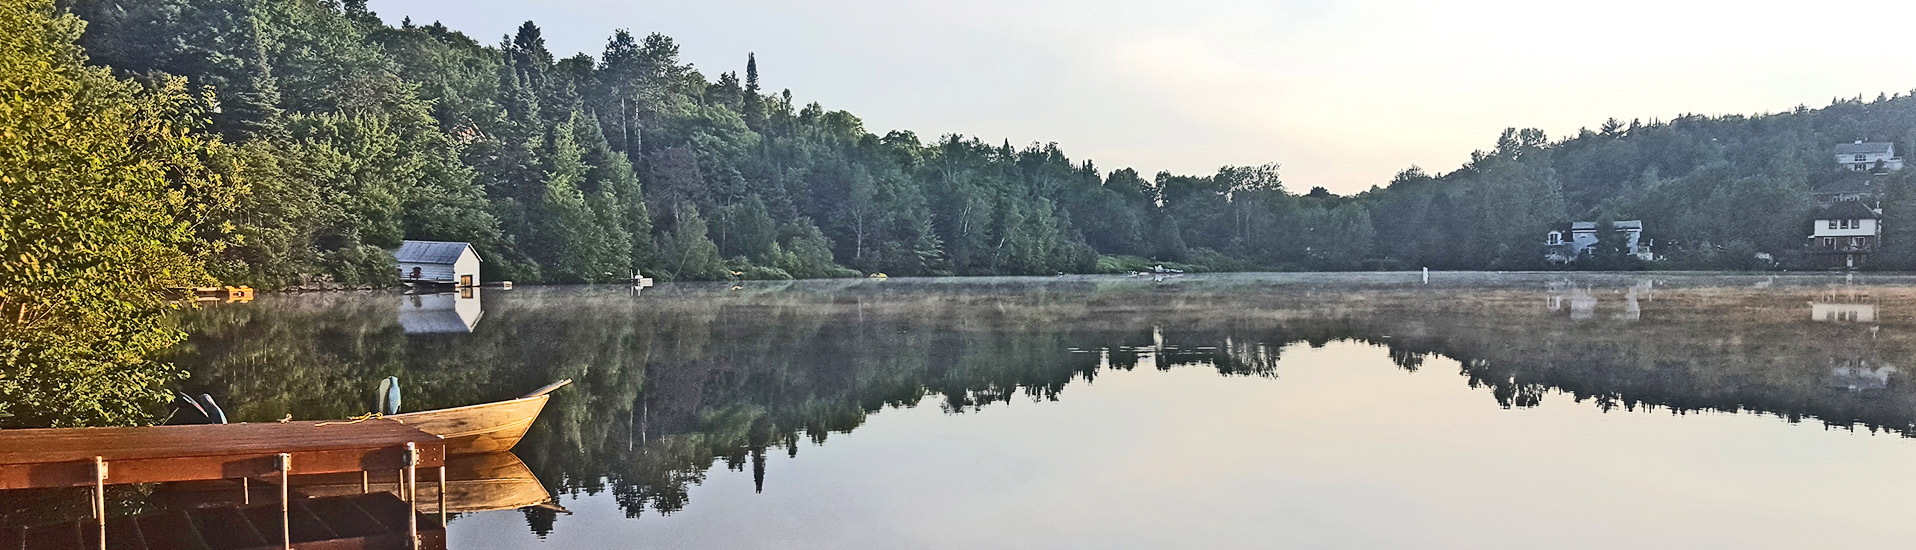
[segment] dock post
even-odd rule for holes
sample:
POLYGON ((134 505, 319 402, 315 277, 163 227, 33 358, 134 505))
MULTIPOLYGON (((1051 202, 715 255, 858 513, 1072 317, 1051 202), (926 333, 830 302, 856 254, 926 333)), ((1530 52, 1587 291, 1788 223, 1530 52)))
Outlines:
POLYGON ((92 504, 94 514, 97 519, 97 526, 99 534, 99 548, 103 550, 107 549, 106 534, 106 507, 104 493, 105 481, 108 475, 106 461, 100 456, 95 456, 94 461, 95 477, 94 496, 92 504))
POLYGON ((405 459, 406 467, 403 473, 406 478, 406 491, 410 496, 407 501, 409 506, 408 515, 408 521, 410 541, 409 548, 416 550, 420 547, 420 540, 418 528, 416 481, 416 467, 419 461, 416 444, 408 441, 405 448, 405 459))
POLYGON ((370 472, 362 470, 362 494, 366 494, 370 492, 369 473, 370 472))
POLYGON ((290 540, 289 509, 289 478, 291 466, 291 453, 280 453, 278 463, 280 477, 279 483, 282 538, 283 549, 291 550, 290 540))
POLYGON ((446 468, 443 464, 438 469, 438 500, 437 505, 440 518, 440 526, 442 530, 447 528, 448 523, 447 512, 447 491, 446 468))
POLYGON ((250 477, 242 477, 242 490, 243 492, 242 505, 250 505, 250 477))

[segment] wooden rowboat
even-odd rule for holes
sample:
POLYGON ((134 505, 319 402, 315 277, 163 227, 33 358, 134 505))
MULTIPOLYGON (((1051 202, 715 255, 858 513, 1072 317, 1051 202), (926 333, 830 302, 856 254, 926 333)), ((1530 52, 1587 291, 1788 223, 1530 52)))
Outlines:
POLYGON ((510 450, 523 438, 546 404, 552 391, 569 384, 571 380, 565 379, 543 387, 517 399, 460 407, 399 414, 384 417, 444 438, 448 455, 483 454, 510 450))

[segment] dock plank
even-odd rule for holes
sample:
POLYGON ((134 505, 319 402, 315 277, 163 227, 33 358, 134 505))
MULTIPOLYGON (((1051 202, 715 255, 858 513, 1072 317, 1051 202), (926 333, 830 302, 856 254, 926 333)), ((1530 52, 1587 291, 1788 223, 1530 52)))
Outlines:
POLYGON ((356 423, 326 423, 306 422, 102 428, 0 430, 0 489, 92 485, 94 457, 103 457, 108 462, 108 484, 222 479, 276 474, 277 453, 292 453, 294 473, 320 473, 396 469, 402 466, 403 446, 412 442, 420 450, 420 468, 444 465, 445 444, 442 438, 385 418, 356 423))
POLYGON ((390 447, 408 442, 425 443, 439 438, 391 420, 376 419, 357 423, 306 422, 94 428, 18 429, 0 430, 0 464, 25 464, 90 460, 97 455, 111 461, 128 459, 177 458, 239 454, 262 454, 337 449, 390 447))
POLYGON ((204 550, 208 548, 190 519, 182 509, 168 512, 142 516, 136 518, 143 536, 143 541, 149 550, 204 550))

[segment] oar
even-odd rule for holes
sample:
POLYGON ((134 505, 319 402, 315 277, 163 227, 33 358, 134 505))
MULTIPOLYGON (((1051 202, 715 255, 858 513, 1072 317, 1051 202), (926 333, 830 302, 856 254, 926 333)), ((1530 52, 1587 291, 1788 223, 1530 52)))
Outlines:
POLYGON ((223 411, 218 406, 210 395, 202 393, 201 398, 206 408, 202 411, 212 413, 208 417, 211 423, 218 424, 228 424, 227 418, 223 411))
POLYGON ((535 390, 521 397, 520 399, 534 397, 548 393, 558 389, 571 383, 572 379, 563 379, 535 390))
POLYGON ((202 406, 189 395, 182 392, 176 392, 178 396, 177 401, 182 402, 199 413, 206 422, 211 423, 212 417, 202 406))

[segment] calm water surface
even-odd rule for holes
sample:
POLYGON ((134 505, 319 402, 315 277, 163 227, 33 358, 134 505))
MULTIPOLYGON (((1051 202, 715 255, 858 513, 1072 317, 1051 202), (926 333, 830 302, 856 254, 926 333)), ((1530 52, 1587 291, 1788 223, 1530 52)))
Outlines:
POLYGON ((1201 275, 1163 281, 1122 277, 857 281, 676 285, 648 289, 539 287, 417 297, 385 293, 264 296, 254 303, 209 307, 185 319, 192 338, 175 359, 193 372, 188 391, 214 393, 243 420, 340 417, 371 410, 376 380, 401 377, 408 411, 510 397, 558 378, 571 378, 517 451, 558 505, 462 514, 451 523, 450 548, 1701 548, 1906 547, 1915 542, 1916 388, 1905 376, 1916 345, 1916 279, 1886 277, 1460 275, 1369 275, 1201 275))

